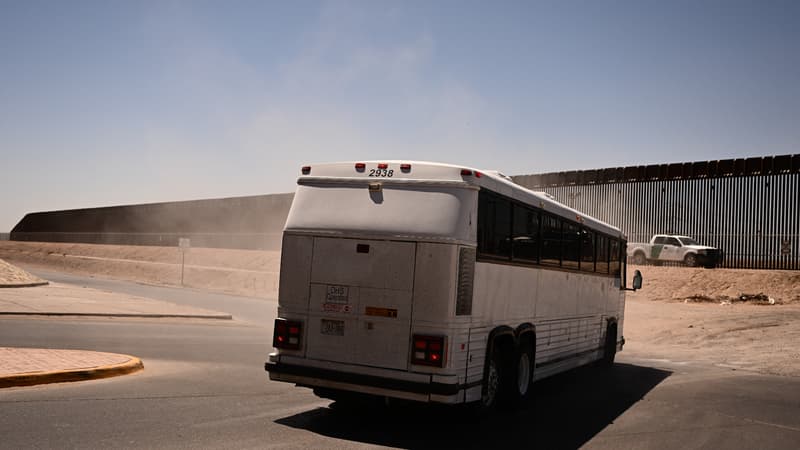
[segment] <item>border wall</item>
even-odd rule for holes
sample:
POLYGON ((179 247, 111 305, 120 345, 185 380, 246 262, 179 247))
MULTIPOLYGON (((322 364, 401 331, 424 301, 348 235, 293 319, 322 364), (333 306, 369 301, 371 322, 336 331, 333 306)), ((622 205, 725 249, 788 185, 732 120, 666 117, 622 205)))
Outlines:
POLYGON ((647 242, 653 234, 677 234, 695 237, 700 243, 720 248, 725 255, 721 267, 740 268, 800 270, 800 155, 778 156, 614 168, 515 176, 514 181, 530 189, 548 193, 561 202, 622 229, 628 236, 630 242, 647 242))
MULTIPOLYGON (((513 176, 514 181, 528 188, 549 193, 559 201, 620 228, 627 234, 630 242, 648 241, 653 234, 679 234, 692 236, 702 243, 720 248, 724 253, 723 267, 800 270, 800 154, 765 157, 637 166, 513 176)), ((189 238, 193 247, 275 250, 280 248, 282 230, 294 195, 281 194, 32 213, 25 216, 11 232, 10 240, 133 245, 177 246, 179 238, 189 238)))
POLYGON ((281 234, 294 194, 274 194, 255 196, 118 206, 32 213, 26 215, 11 231, 10 239, 16 241, 62 242, 127 245, 177 246, 180 238, 190 238, 190 246, 197 247, 268 250, 279 250, 281 243, 281 234))

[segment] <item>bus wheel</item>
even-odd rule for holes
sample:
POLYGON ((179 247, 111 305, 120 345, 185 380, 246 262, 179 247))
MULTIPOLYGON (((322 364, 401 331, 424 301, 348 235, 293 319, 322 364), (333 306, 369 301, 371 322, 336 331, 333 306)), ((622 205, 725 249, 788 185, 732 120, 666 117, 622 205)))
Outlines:
POLYGON ((521 343, 517 352, 515 360, 515 384, 516 388, 515 395, 515 400, 518 406, 523 406, 530 402, 532 395, 533 376, 535 364, 533 346, 529 339, 525 339, 521 343))
POLYGON ((606 337, 604 347, 604 353, 603 357, 601 361, 601 365, 605 367, 610 367, 613 365, 615 357, 617 345, 617 327, 616 323, 610 323, 607 328, 606 337))
POLYGON ((480 402, 482 409, 492 409, 497 406, 501 392, 501 378, 503 375, 502 367, 499 356, 496 350, 489 359, 482 390, 482 394, 480 402))

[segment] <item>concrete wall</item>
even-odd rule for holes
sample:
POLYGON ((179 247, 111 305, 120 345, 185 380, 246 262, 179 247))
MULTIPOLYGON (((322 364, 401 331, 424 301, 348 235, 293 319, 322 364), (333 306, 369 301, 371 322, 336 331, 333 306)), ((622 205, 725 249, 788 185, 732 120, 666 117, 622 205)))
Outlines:
POLYGON ((26 215, 12 230, 10 239, 20 241, 66 242, 131 245, 177 246, 179 238, 189 238, 193 247, 253 249, 274 250, 280 248, 280 237, 294 194, 273 194, 256 196, 132 205, 33 213, 26 215))

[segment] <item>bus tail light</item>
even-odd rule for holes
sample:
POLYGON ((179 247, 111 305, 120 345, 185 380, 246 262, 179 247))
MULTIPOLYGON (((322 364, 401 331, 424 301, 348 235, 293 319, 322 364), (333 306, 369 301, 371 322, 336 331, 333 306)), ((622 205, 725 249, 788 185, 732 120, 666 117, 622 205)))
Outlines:
POLYGON ((274 324, 273 347, 280 349, 293 350, 299 350, 301 346, 302 322, 277 318, 274 324))
POLYGON ((439 336, 419 335, 415 334, 412 339, 413 343, 411 363, 413 364, 440 367, 444 367, 445 351, 445 336, 439 336))

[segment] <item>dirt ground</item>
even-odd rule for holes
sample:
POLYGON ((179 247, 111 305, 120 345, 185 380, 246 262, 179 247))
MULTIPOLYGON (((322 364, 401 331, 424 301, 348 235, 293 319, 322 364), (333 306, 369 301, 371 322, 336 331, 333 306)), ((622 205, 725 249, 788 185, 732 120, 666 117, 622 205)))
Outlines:
MULTIPOLYGON (((705 362, 731 368, 788 376, 800 376, 800 272, 782 271, 714 269, 675 267, 629 266, 628 280, 632 280, 634 270, 641 270, 644 280, 643 290, 628 293, 623 333, 626 340, 625 353, 638 357, 705 362)), ((166 285, 180 285, 181 251, 175 248, 16 242, 0 241, 0 259, 25 266, 166 285)), ((276 252, 208 249, 190 249, 185 255, 184 284, 191 287, 252 296, 274 298, 277 292, 280 254, 276 252)))
POLYGON ((45 281, 33 275, 22 269, 8 263, 0 258, 0 287, 6 287, 23 286, 43 283, 45 281))
POLYGON ((629 266, 628 279, 632 279, 634 269, 641 270, 644 281, 642 290, 627 293, 624 332, 627 342, 626 349, 639 356, 702 361, 733 368, 787 376, 800 376, 800 272, 786 271, 711 269, 676 267, 629 266))
POLYGON ((78 274, 96 275, 110 278, 173 286, 183 286, 247 296, 274 298, 277 294, 280 252, 197 248, 189 248, 185 252, 175 247, 158 247, 26 242, 0 241, 0 258, 18 265, 78 274))

